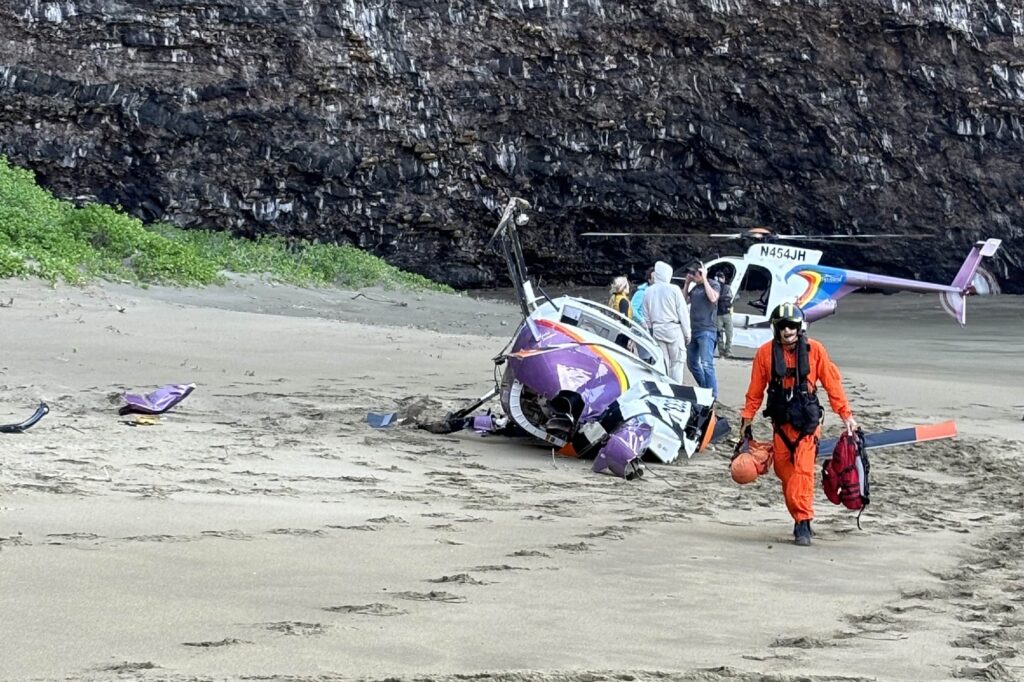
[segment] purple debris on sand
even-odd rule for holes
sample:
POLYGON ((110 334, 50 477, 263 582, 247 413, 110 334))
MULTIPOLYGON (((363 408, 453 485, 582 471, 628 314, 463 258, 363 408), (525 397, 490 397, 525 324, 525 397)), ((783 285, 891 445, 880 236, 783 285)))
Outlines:
POLYGON ((650 444, 652 429, 650 425, 637 419, 630 419, 612 434, 596 456, 592 469, 596 474, 609 471, 615 475, 628 480, 642 476, 643 470, 640 457, 650 444))
POLYGON ((483 434, 490 433, 496 430, 494 418, 489 414, 473 416, 471 424, 473 430, 478 434, 483 434))
POLYGON ((131 413, 150 414, 162 414, 180 402, 194 390, 197 385, 193 384, 171 384, 163 386, 144 396, 137 394, 125 394, 124 399, 127 404, 119 409, 119 415, 126 415, 131 413))

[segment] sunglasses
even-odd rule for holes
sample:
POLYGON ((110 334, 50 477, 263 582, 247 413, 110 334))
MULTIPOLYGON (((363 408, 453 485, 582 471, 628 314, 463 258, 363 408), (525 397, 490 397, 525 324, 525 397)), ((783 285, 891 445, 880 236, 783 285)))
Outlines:
POLYGON ((800 330, 802 325, 800 323, 787 321, 781 321, 776 324, 777 328, 783 329, 800 330))

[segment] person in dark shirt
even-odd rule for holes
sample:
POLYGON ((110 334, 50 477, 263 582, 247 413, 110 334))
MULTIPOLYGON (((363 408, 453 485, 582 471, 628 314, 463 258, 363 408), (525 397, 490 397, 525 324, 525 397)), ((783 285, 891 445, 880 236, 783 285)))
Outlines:
POLYGON ((690 315, 691 339, 686 349, 687 355, 687 365, 698 386, 711 389, 713 396, 717 399, 718 390, 714 364, 717 341, 716 318, 720 287, 718 282, 708 277, 706 268, 703 263, 697 262, 689 266, 683 288, 684 295, 689 306, 690 315))

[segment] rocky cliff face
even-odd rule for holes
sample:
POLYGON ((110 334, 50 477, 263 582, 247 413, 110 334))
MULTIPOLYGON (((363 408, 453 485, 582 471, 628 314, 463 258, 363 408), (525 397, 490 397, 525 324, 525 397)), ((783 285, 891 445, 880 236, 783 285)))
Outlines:
POLYGON ((665 258, 678 262, 724 249, 708 241, 583 241, 577 234, 594 229, 704 232, 759 225, 804 233, 928 232, 935 239, 826 252, 827 263, 949 282, 974 239, 995 236, 1005 240, 993 267, 1005 290, 1024 292, 1024 126, 1024 11, 1017 3, 934 0, 772 0, 369 0, 4 0, 0 5, 0 152, 37 172, 42 183, 61 196, 118 203, 146 220, 355 243, 402 267, 463 287, 499 282, 504 272, 484 247, 505 197, 519 194, 538 210, 523 239, 533 272, 549 279, 596 281, 665 258))

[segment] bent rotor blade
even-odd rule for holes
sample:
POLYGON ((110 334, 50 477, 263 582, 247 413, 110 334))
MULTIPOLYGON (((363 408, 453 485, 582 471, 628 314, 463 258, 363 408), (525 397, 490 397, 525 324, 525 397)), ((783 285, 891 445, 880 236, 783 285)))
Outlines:
MULTIPOLYGON (((957 426, 955 421, 952 420, 940 423, 914 426, 908 428, 888 430, 864 435, 864 446, 865 450, 893 447, 934 440, 953 438, 957 436, 957 426)), ((817 459, 825 459, 831 457, 838 438, 832 438, 818 442, 817 459)))
POLYGON ((19 423, 12 424, 0 425, 0 433, 21 433, 35 424, 49 412, 49 408, 45 402, 41 402, 33 415, 24 421, 19 423))

